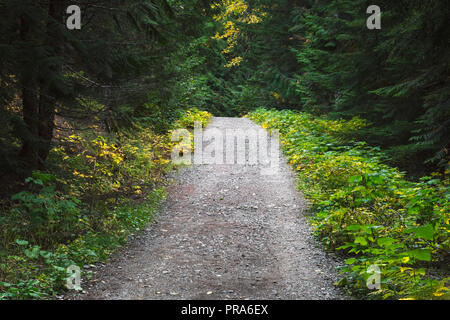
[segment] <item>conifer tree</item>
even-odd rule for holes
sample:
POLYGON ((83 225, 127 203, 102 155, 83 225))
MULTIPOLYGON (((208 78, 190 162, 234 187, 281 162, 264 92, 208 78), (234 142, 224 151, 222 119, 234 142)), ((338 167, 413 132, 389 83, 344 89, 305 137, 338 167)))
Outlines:
MULTIPOLYGON (((92 112, 110 114, 116 105, 123 104, 126 99, 141 95, 147 90, 150 81, 144 79, 145 71, 150 74, 152 61, 151 56, 164 31, 162 25, 166 23, 170 14, 170 8, 164 0, 149 1, 145 0, 127 1, 74 1, 80 7, 83 15, 82 30, 68 30, 65 23, 68 1, 60 0, 33 1, 29 0, 5 0, 0 3, 0 54, 2 58, 0 64, 1 93, 6 134, 19 139, 21 149, 20 154, 28 169, 42 168, 48 155, 53 135, 55 116, 59 114, 69 117, 92 117, 92 112), (108 104, 109 110, 91 110, 82 101, 89 97, 94 97, 108 104), (16 99, 20 99, 20 112, 11 112, 9 109, 16 99)), ((5 159, 4 163, 11 163, 12 159, 5 159)))

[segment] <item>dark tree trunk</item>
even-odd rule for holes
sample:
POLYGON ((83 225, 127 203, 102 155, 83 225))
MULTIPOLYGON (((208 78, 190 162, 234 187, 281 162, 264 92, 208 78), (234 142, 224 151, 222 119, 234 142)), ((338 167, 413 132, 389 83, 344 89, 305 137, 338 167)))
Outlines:
MULTIPOLYGON (((24 67, 21 75, 22 89, 23 118, 26 130, 25 131, 21 138, 22 142, 22 146, 21 155, 32 168, 37 167, 38 163, 38 148, 37 139, 39 131, 38 124, 38 116, 39 112, 37 94, 36 96, 37 86, 36 73, 32 61, 27 61, 27 65, 24 67)), ((29 18, 22 15, 21 20, 20 31, 21 39, 25 42, 29 41, 31 29, 29 18)))
MULTIPOLYGON (((39 133, 40 145, 38 155, 39 153, 39 167, 42 168, 48 156, 51 146, 53 135, 55 116, 55 110, 57 102, 58 91, 55 87, 55 82, 59 79, 62 74, 62 66, 60 61, 56 60, 50 67, 50 71, 51 77, 46 77, 41 79, 40 84, 39 111, 39 133)), ((58 29, 63 26, 63 0, 49 0, 48 5, 47 38, 47 45, 49 46, 52 57, 57 58, 61 56, 61 44, 59 38, 58 29)))
POLYGON ((52 93, 47 83, 41 84, 39 108, 39 138, 40 142, 38 156, 39 154, 39 167, 43 168, 45 160, 47 159, 51 147, 51 143, 53 136, 54 125, 55 115, 55 99, 48 95, 52 93))
POLYGON ((21 17, 21 37, 25 44, 35 42, 48 48, 47 55, 54 60, 47 64, 43 64, 36 66, 36 61, 27 61, 27 65, 22 74, 22 80, 23 117, 26 128, 26 132, 22 138, 22 149, 21 154, 29 165, 29 169, 42 169, 50 151, 53 135, 55 116, 55 109, 60 93, 57 87, 61 84, 57 81, 62 81, 62 65, 61 60, 57 60, 61 57, 61 33, 60 28, 63 28, 63 16, 64 12, 63 7, 65 1, 61 0, 48 0, 39 4, 48 11, 47 20, 43 22, 46 29, 45 36, 40 35, 41 39, 32 38, 38 36, 35 31, 33 33, 34 28, 42 28, 42 26, 36 25, 31 26, 29 19, 25 15, 21 17))

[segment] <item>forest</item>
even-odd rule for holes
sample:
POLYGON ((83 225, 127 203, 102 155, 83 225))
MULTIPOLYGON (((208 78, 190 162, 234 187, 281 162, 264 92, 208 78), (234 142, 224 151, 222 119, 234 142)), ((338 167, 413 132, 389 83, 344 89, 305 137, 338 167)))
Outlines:
POLYGON ((450 219, 450 1, 446 0, 376 0, 252 0, 0 0, 0 175, 3 182, 0 191, 0 299, 51 299, 68 290, 65 286, 68 266, 89 266, 106 260, 133 235, 143 230, 156 217, 167 194, 168 174, 179 167, 171 162, 171 133, 178 129, 193 129, 196 121, 206 127, 213 117, 247 118, 269 130, 279 129, 283 153, 297 176, 298 188, 308 200, 314 234, 325 247, 345 260, 336 285, 358 299, 449 299, 450 219), (372 292, 366 288, 368 265, 381 266, 383 288, 372 292), (67 28, 67 7, 77 5, 81 13, 81 29, 67 28), (381 28, 368 28, 368 7, 375 4, 381 9, 381 28))

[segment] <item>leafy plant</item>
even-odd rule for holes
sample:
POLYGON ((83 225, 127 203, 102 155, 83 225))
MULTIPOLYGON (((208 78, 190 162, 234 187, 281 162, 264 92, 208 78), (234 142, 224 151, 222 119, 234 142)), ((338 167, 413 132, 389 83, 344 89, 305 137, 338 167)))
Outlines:
POLYGON ((280 130, 283 148, 290 162, 298 172, 299 188, 309 197, 314 215, 311 220, 319 237, 325 245, 347 256, 346 266, 342 268, 343 276, 337 284, 348 287, 355 293, 370 297, 440 299, 449 297, 448 289, 449 279, 445 265, 450 249, 449 235, 450 229, 450 178, 423 177, 419 182, 408 181, 398 169, 385 165, 381 160, 387 157, 376 149, 368 147, 363 143, 347 140, 348 133, 365 125, 360 119, 331 121, 324 118, 317 118, 305 113, 259 109, 247 116, 266 128, 280 130), (366 282, 370 275, 367 271, 372 264, 381 268, 382 282, 381 289, 374 292, 367 290, 366 282))
MULTIPOLYGON (((162 135, 156 134, 150 129, 137 125, 133 131, 122 131, 114 135, 100 135, 93 131, 61 137, 61 144, 51 150, 49 160, 53 167, 52 173, 35 171, 32 176, 26 179, 26 189, 13 195, 8 209, 0 212, 1 233, 0 252, 0 299, 30 299, 49 298, 64 290, 68 267, 74 265, 81 267, 104 260, 126 241, 129 235, 140 231, 154 218, 165 195, 162 185, 165 180, 164 174, 173 168, 170 159, 171 150, 170 131, 162 135)), ((193 109, 186 112, 173 124, 173 128, 193 128, 195 120, 207 124, 212 115, 206 112, 193 109)), ((82 276, 88 276, 86 271, 82 276)))

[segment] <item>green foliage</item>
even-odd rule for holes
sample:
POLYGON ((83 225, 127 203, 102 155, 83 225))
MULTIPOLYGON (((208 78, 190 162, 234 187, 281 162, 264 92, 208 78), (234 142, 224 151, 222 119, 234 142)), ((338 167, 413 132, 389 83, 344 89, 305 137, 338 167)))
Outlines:
POLYGON ((65 11, 67 2, 58 0, 40 1, 18 0, 7 0, 0 3, 0 54, 2 58, 0 65, 1 101, 2 107, 0 111, 6 125, 4 136, 10 137, 0 145, 15 151, 4 159, 5 165, 11 165, 13 159, 18 158, 25 163, 23 170, 28 174, 33 170, 43 168, 51 147, 56 116, 62 116, 67 119, 98 120, 111 127, 128 119, 122 119, 121 106, 126 104, 136 106, 138 101, 142 101, 149 90, 156 88, 157 78, 147 76, 158 69, 154 52, 154 46, 163 44, 166 31, 163 26, 171 24, 171 10, 165 0, 106 1, 85 1, 82 7, 84 20, 82 31, 73 31, 64 27, 66 18, 65 11), (84 102, 94 100, 99 101, 100 109, 93 110, 84 102), (19 144, 11 148, 12 141, 19 144))
POLYGON ((281 141, 287 157, 298 173, 299 187, 309 198, 314 215, 312 221, 318 235, 326 246, 344 253, 348 258, 343 269, 344 275, 339 284, 350 288, 356 293, 384 299, 418 298, 423 299, 448 297, 448 280, 444 267, 450 248, 449 236, 450 228, 450 180, 446 171, 447 178, 424 177, 418 182, 408 182, 400 171, 384 164, 382 160, 387 158, 381 152, 362 143, 348 140, 348 132, 367 125, 359 119, 331 121, 304 113, 259 109, 249 114, 249 118, 267 128, 280 130, 281 141), (366 287, 366 282, 370 275, 367 270, 370 265, 376 265, 381 269, 382 285, 380 290, 370 293, 366 287))
POLYGON ((6 219, 5 224, 10 228, 9 232, 15 232, 19 237, 33 239, 33 242, 41 245, 51 242, 53 237, 57 237, 63 239, 70 237, 70 234, 79 232, 77 226, 83 218, 81 211, 78 207, 80 201, 73 197, 68 196, 56 191, 54 185, 48 184, 57 178, 51 175, 38 172, 34 172, 33 177, 26 179, 26 183, 31 184, 29 187, 30 191, 22 191, 12 196, 11 199, 14 203, 6 219))
POLYGON ((11 246, 10 251, 13 251, 17 254, 4 257, 0 266, 2 273, 10 275, 5 281, 0 281, 0 299, 36 299, 56 292, 61 289, 67 277, 66 270, 67 267, 75 263, 69 259, 67 255, 61 253, 42 250, 40 246, 28 244, 30 242, 23 240, 16 240, 11 246))
MULTIPOLYGON (((60 144, 51 150, 49 161, 49 173, 35 171, 32 176, 26 179, 26 189, 13 195, 9 204, 0 213, 0 299, 32 299, 50 297, 64 290, 68 266, 75 265, 81 267, 104 260, 120 246, 124 244, 128 236, 145 228, 154 217, 165 194, 162 188, 165 173, 173 167, 170 160, 171 144, 170 131, 163 135, 155 134, 151 129, 137 126, 132 131, 103 136, 92 130, 60 138, 60 144)), ((195 120, 207 125, 212 114, 192 108, 170 126, 176 128, 193 128, 195 120)), ((83 276, 89 275, 85 270, 83 276)))
POLYGON ((199 122, 202 126, 202 127, 206 127, 207 125, 210 121, 213 115, 206 111, 201 111, 195 108, 191 108, 193 109, 187 111, 180 119, 175 122, 173 127, 176 129, 177 128, 194 129, 195 122, 199 122))
MULTIPOLYGON (((285 109, 302 110, 318 115, 326 114, 333 118, 350 118, 357 116, 366 119, 371 125, 353 134, 372 145, 381 147, 389 156, 390 163, 407 171, 412 176, 419 177, 438 169, 444 172, 449 162, 449 118, 449 43, 446 36, 449 32, 447 20, 450 13, 449 3, 445 0, 411 1, 380 1, 376 4, 382 9, 382 30, 369 30, 366 25, 367 9, 371 3, 365 0, 287 1, 248 0, 244 2, 254 12, 263 13, 259 22, 254 24, 238 23, 242 17, 229 18, 229 22, 240 27, 232 39, 233 55, 243 58, 238 67, 234 66, 230 72, 219 76, 224 79, 228 98, 227 110, 237 115, 253 110, 260 106, 268 106, 285 109)), ((227 2, 231 7, 235 2, 227 2)))
POLYGON ((364 14, 369 4, 366 0, 350 1, 337 0, 320 2, 310 6, 299 7, 294 10, 292 19, 295 24, 291 29, 304 41, 293 48, 300 66, 295 81, 303 109, 317 114, 327 113, 336 117, 350 117, 357 115, 369 120, 372 126, 358 133, 366 142, 383 147, 390 156, 391 162, 417 175, 434 168, 445 170, 449 160, 449 88, 449 42, 444 40, 448 27, 447 19, 450 9, 448 1, 415 1, 403 2, 381 1, 376 4, 382 9, 382 30, 368 30, 365 25, 368 15, 364 14), (422 163, 428 158, 428 169, 422 163))

